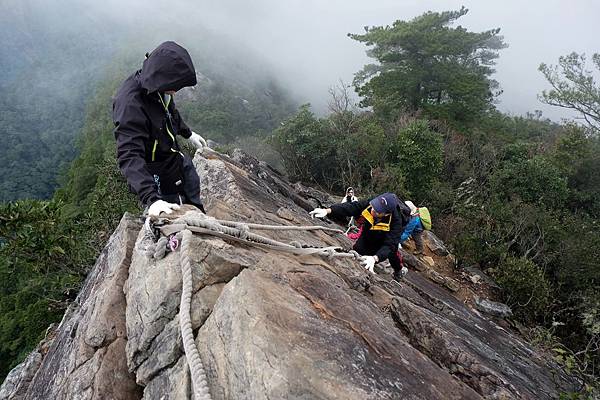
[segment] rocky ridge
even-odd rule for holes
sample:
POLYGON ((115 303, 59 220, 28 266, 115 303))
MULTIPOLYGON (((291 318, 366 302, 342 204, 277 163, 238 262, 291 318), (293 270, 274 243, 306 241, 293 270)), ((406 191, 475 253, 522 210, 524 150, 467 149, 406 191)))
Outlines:
MULTIPOLYGON (((428 256, 417 258, 403 251, 406 262, 413 268, 400 284, 391 281, 385 270, 373 276, 350 259, 290 255, 241 244, 212 236, 194 235, 189 244, 193 270, 192 324, 213 399, 557 399, 561 392, 574 390, 578 383, 493 318, 464 303, 457 294, 462 290, 459 281, 439 272, 438 265, 453 265, 453 258, 434 234, 427 236, 428 256)), ((43 345, 11 372, 0 389, 0 399, 192 399, 190 378, 179 329, 179 305, 182 278, 177 250, 158 260, 147 256, 148 240, 137 217, 125 215, 91 272, 75 303, 70 307, 59 326, 49 334, 43 345)), ((279 225, 314 225, 306 211, 318 205, 332 203, 336 200, 317 190, 289 184, 277 171, 239 151, 229 157, 209 150, 195 156, 194 162, 202 180, 202 194, 209 215, 219 219, 279 225)), ((320 232, 265 231, 259 233, 287 243, 294 241, 310 246, 338 246, 348 249, 352 243, 343 235, 320 232)), ((192 215, 197 211, 184 209, 181 214, 192 215)))

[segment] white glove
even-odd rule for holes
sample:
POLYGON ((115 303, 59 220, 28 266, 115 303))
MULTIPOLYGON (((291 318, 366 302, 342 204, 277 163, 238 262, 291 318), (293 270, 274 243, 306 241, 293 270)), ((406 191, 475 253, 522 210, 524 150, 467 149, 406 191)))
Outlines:
POLYGON ((313 219, 314 218, 316 217, 319 218, 323 218, 327 216, 328 214, 328 209, 318 208, 316 208, 310 212, 309 213, 313 219))
POLYGON ((360 264, 366 269, 372 273, 375 273, 374 268, 374 266, 376 262, 376 260, 375 256, 362 256, 360 259, 360 264))
POLYGON ((204 138, 198 134, 192 131, 192 133, 189 139, 195 147, 201 151, 201 153, 204 147, 208 147, 206 142, 204 138))
POLYGON ((162 200, 158 200, 151 204, 148 210, 148 216, 152 216, 157 217, 163 212, 166 214, 171 214, 173 210, 179 210, 180 206, 178 204, 170 203, 162 200))

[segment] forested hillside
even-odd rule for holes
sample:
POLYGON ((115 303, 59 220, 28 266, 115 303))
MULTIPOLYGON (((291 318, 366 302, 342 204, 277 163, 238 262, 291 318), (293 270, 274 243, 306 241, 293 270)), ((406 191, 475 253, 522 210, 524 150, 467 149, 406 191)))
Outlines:
POLYGON ((4 376, 43 336, 44 332, 50 323, 59 321, 64 311, 79 289, 81 283, 122 213, 128 210, 139 212, 137 201, 128 191, 115 163, 115 151, 111 131, 109 98, 115 86, 112 82, 105 87, 100 88, 89 104, 80 142, 81 156, 74 161, 68 173, 67 183, 49 200, 23 200, 0 204, 0 312, 0 356, 3 360, 0 373, 4 376))
POLYGON ((3 39, 0 49, 0 135, 3 139, 3 145, 0 149, 0 201, 14 200, 22 198, 49 198, 57 187, 59 172, 67 168, 69 163, 76 155, 75 138, 80 134, 85 114, 85 105, 109 60, 114 55, 117 48, 117 33, 103 31, 83 5, 72 7, 67 13, 56 5, 48 2, 30 1, 17 2, 9 1, 0 4, 0 33, 3 39), (69 22, 57 25, 55 21, 65 19, 72 12, 80 18, 70 18, 69 22), (98 42, 104 40, 110 45, 97 47, 98 42))

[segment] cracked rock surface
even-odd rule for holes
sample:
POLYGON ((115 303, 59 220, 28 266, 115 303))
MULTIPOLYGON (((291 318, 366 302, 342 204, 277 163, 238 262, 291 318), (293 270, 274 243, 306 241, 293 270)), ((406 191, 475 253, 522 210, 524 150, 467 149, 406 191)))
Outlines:
MULTIPOLYGON (((372 275, 350 259, 290 255, 211 236, 195 234, 188 245, 193 277, 192 326, 213 399, 554 399, 563 391, 573 390, 578 383, 514 334, 500 327, 490 318, 468 307, 417 258, 406 257, 415 267, 400 284, 390 281, 389 274, 372 275)), ((35 352, 11 373, 0 390, 0 399, 193 399, 190 375, 182 345, 178 315, 182 284, 178 250, 158 260, 147 257, 148 239, 134 217, 125 216, 96 263, 77 299, 56 330, 46 353, 35 352)), ((327 194, 289 183, 272 168, 238 151, 231 157, 208 150, 193 160, 202 180, 202 195, 209 215, 219 219, 275 225, 324 225, 336 228, 334 223, 311 220, 306 211, 331 199, 327 194)), ((295 241, 304 245, 352 247, 344 235, 319 231, 251 231, 287 243, 295 241)), ((434 235, 429 247, 439 256, 447 256, 447 249, 434 235)), ((197 215, 197 211, 185 207, 180 214, 197 215)))

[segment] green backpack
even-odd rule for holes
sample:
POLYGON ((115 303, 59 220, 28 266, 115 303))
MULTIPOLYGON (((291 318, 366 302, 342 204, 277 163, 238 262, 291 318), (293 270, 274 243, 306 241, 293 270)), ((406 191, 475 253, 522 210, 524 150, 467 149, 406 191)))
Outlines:
POLYGON ((422 224, 425 230, 431 230, 432 226, 431 217, 429 211, 426 207, 419 207, 418 210, 419 216, 422 224))

